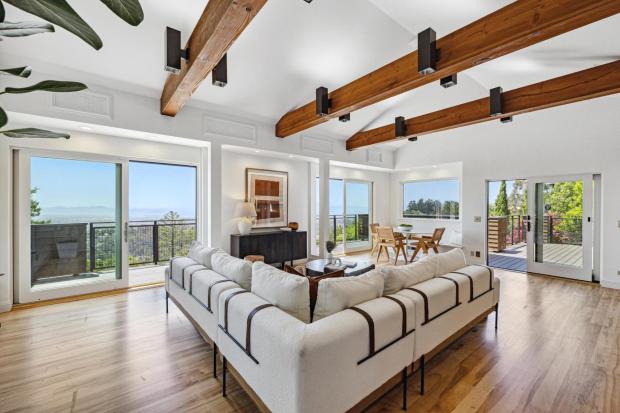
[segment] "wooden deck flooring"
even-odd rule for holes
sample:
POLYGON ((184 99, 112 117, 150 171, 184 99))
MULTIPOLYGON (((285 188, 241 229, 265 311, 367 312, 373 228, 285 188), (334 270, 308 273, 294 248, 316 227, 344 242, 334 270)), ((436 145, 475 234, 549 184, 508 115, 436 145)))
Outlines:
MULTIPOLYGON (((522 272, 527 272, 527 253, 525 243, 521 245, 510 247, 503 251, 498 253, 489 253, 488 260, 488 264, 493 267, 522 272)), ((544 262, 555 263, 574 266, 581 267, 583 260, 582 247, 577 245, 555 244, 543 244, 543 258, 544 262)))
MULTIPOLYGON (((227 398, 221 398, 220 376, 214 380, 211 369, 211 347, 204 342, 181 312, 172 305, 167 316, 164 310, 164 292, 161 287, 130 293, 0 314, 0 412, 253 412, 257 409, 246 393, 231 379, 227 398)), ((418 395, 419 375, 412 377, 409 384, 409 410, 416 413, 479 412, 620 412, 620 291, 602 288, 597 285, 497 270, 496 274, 502 279, 499 330, 494 331, 492 315, 427 363, 426 395, 418 395)), ((398 387, 369 408, 369 412, 401 412, 401 393, 398 387)))

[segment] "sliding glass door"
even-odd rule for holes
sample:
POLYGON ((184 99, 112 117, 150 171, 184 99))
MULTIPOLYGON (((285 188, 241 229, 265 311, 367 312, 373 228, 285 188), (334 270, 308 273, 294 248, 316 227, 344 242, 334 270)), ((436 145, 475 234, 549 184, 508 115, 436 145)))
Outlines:
POLYGON ((17 300, 23 303, 125 287, 127 286, 127 198, 124 192, 127 167, 126 162, 104 157, 21 150, 16 157, 16 239, 18 255, 17 300))
POLYGON ((528 209, 529 213, 528 238, 528 272, 546 274, 588 281, 593 281, 593 175, 578 175, 555 177, 528 179, 528 209))
POLYGON ((344 229, 343 234, 344 248, 345 252, 351 252, 367 250, 372 247, 369 232, 369 227, 372 208, 372 183, 365 181, 344 180, 344 217, 343 221, 344 229))

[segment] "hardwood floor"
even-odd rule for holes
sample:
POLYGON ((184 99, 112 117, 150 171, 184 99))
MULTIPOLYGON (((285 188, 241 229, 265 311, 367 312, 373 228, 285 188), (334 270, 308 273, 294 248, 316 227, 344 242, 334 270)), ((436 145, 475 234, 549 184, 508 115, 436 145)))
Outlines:
MULTIPOLYGON (((164 314, 164 289, 155 288, 125 294, 21 310, 0 315, 0 412, 168 412, 172 411, 252 412, 257 410, 245 392, 231 378, 227 400, 221 397, 220 378, 212 379, 211 347, 204 343, 187 319, 171 304, 169 315, 164 314)), ((497 270, 502 282, 499 330, 493 330, 494 314, 427 363, 426 395, 418 395, 419 375, 415 375, 409 382, 409 408, 415 412, 620 412, 620 292, 589 284, 497 270)), ((367 410, 371 412, 400 412, 401 389, 395 389, 367 410)))

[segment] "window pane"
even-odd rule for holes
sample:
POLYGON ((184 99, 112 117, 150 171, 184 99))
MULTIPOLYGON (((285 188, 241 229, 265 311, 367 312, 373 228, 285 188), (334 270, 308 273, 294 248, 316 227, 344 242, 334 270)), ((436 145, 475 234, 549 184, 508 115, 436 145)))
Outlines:
POLYGON ((403 217, 408 218, 454 219, 459 219, 459 183, 457 179, 452 179, 448 180, 420 181, 403 183, 403 217))

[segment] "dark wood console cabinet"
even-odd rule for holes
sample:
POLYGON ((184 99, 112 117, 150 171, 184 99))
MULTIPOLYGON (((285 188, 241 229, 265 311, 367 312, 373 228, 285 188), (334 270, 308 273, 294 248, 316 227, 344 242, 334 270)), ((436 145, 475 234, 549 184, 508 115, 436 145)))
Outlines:
POLYGON ((242 258, 248 255, 263 255, 267 264, 283 264, 288 261, 307 258, 307 235, 306 231, 263 230, 250 233, 249 235, 231 234, 230 247, 231 255, 237 257, 242 258))

